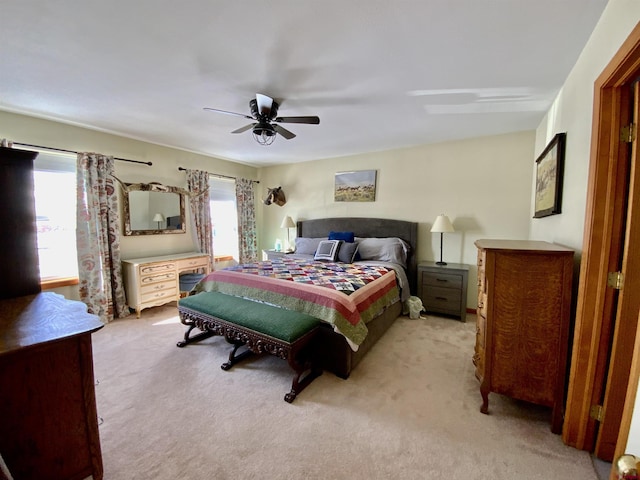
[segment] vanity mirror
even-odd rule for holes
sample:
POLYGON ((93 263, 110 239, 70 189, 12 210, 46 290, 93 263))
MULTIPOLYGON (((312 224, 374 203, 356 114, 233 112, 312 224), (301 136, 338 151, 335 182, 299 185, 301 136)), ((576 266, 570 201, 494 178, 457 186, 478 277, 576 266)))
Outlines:
POLYGON ((189 193, 185 190, 177 187, 167 186, 158 183, 140 184, 125 184, 121 182, 124 190, 123 200, 124 206, 124 235, 141 235, 185 233, 185 197, 189 193))

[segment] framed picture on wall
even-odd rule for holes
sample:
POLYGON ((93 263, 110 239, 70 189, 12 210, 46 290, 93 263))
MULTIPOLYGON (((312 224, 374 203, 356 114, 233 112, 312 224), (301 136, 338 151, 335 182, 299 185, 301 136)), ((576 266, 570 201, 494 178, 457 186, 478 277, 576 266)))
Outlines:
POLYGON ((562 190, 566 133, 557 133, 536 161, 535 205, 534 218, 540 218, 561 213, 562 190))
POLYGON ((339 172, 335 174, 335 180, 334 201, 339 202, 371 202, 375 201, 376 187, 376 170, 365 170, 361 171, 339 172))

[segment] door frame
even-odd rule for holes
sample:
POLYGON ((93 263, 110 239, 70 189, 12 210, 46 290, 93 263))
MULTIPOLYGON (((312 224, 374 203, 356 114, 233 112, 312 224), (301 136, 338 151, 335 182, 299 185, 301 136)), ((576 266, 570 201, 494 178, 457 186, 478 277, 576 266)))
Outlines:
MULTIPOLYGON (((578 290, 576 317, 564 426, 562 435, 564 443, 583 450, 591 450, 595 436, 595 421, 589 417, 595 391, 603 384, 605 370, 601 368, 603 359, 599 349, 603 326, 608 321, 607 274, 616 268, 612 263, 612 246, 616 241, 614 225, 615 220, 616 186, 625 181, 620 175, 616 166, 626 152, 621 148, 619 138, 625 115, 622 104, 626 89, 640 74, 640 24, 639 22, 595 82, 591 145, 583 247, 578 290)), ((623 420, 619 434, 616 451, 626 446, 629 424, 623 420)), ((630 377, 637 376, 640 369, 636 361, 633 366, 630 377)))

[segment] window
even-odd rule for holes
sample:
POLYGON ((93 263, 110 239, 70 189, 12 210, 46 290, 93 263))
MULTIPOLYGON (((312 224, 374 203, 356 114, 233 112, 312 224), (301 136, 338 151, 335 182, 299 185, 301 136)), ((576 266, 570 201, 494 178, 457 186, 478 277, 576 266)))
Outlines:
POLYGON ((41 152, 36 158, 34 165, 34 190, 36 217, 39 264, 41 282, 46 283, 64 278, 70 278, 77 279, 78 275, 76 243, 76 160, 74 156, 54 154, 41 152))
POLYGON ((214 177, 210 177, 210 199, 211 221, 213 232, 213 251, 215 259, 227 259, 230 257, 238 261, 239 253, 238 247, 237 214, 235 186, 235 180, 214 177))

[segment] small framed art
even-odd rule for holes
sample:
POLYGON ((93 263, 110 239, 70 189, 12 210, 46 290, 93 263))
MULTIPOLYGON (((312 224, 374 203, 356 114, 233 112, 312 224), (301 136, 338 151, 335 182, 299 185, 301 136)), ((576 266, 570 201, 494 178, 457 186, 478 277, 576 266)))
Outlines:
POLYGON ((564 160, 566 133, 558 133, 554 137, 536 161, 535 205, 534 218, 540 218, 561 213, 562 188, 563 180, 564 160))
POLYGON ((334 201, 339 202, 371 202, 375 201, 376 187, 376 170, 365 170, 361 171, 339 172, 335 174, 335 180, 334 201))

